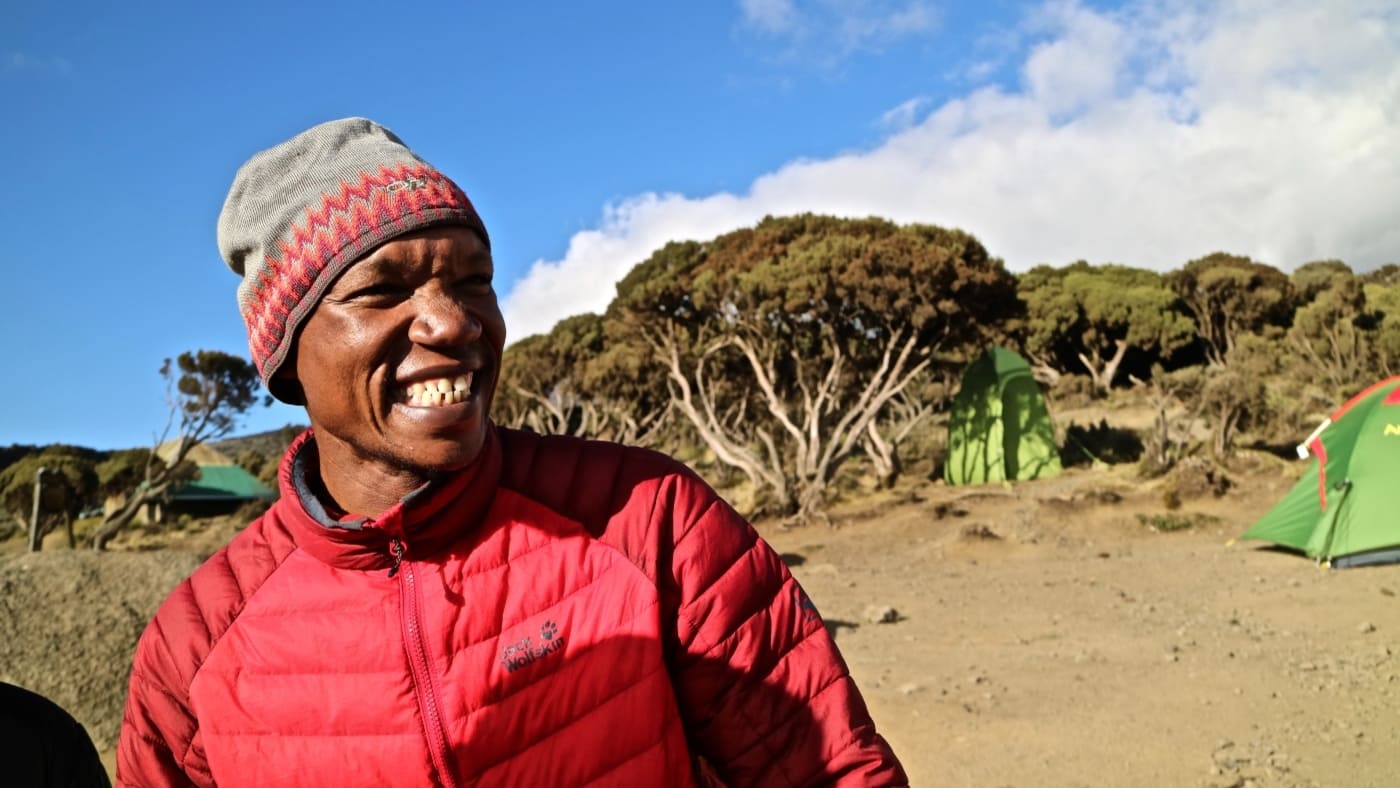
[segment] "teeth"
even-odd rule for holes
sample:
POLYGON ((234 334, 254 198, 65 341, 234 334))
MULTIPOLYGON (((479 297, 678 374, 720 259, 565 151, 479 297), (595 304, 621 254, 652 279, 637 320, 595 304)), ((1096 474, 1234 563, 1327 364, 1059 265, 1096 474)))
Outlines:
POLYGON ((400 390, 401 396, 410 406, 427 407, 463 402, 470 397, 470 388, 475 373, 468 373, 451 379, 441 378, 427 381, 415 382, 400 390))

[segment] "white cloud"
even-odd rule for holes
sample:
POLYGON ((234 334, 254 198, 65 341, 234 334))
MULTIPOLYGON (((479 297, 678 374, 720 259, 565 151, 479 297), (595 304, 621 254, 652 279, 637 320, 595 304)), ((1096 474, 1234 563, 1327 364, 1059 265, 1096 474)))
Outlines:
POLYGON ((634 266, 670 240, 706 240, 746 224, 756 223, 763 215, 761 206, 725 193, 701 199, 690 199, 677 195, 644 194, 607 208, 600 228, 574 234, 562 261, 537 261, 501 303, 512 340, 547 331, 560 319, 589 311, 602 312, 615 294, 615 284, 634 266))
POLYGON ((856 52, 877 51, 896 41, 932 31, 937 27, 939 16, 931 3, 924 0, 808 0, 800 5, 794 0, 739 0, 741 27, 766 37, 781 39, 786 47, 776 57, 781 60, 798 61, 826 67, 835 66, 856 52))
POLYGON ((577 234, 561 260, 537 262, 503 302, 514 338, 547 330, 562 317, 606 308, 618 279, 668 239, 707 239, 765 216, 810 211, 852 216, 878 216, 966 228, 1017 271, 1041 262, 1109 261, 1167 270, 1216 249, 1245 254, 1288 270, 1314 258, 1339 257, 1361 270, 1400 259, 1400 77, 1400 10, 1382 3, 1238 2, 1195 5, 1163 0, 1104 13, 1061 1, 1041 7, 1033 21, 1041 29, 1022 56, 1020 89, 981 88, 932 109, 918 124, 892 132, 876 148, 823 160, 797 160, 755 179, 747 193, 695 198, 644 194, 608 208, 599 229, 577 234))
POLYGON ((878 47, 888 42, 909 36, 930 32, 936 28, 939 17, 928 2, 910 2, 904 5, 884 8, 882 3, 856 2, 844 2, 839 4, 834 19, 834 25, 842 48, 848 52, 874 46, 878 47))
POLYGON ((1105 17, 1069 2, 1063 2, 1046 9, 1047 21, 1059 34, 1051 40, 1035 46, 1027 58, 1023 71, 1027 92, 1042 106, 1054 115, 1075 111, 1110 98, 1114 95, 1118 81, 1123 76, 1127 34, 1122 27, 1105 17))
POLYGON ((919 96, 907 100, 882 114, 877 124, 884 128, 897 131, 905 130, 914 124, 923 108, 929 104, 929 97, 919 96))
POLYGON ((766 33, 778 33, 790 31, 796 23, 796 11, 792 0, 739 0, 741 16, 745 25, 766 33))

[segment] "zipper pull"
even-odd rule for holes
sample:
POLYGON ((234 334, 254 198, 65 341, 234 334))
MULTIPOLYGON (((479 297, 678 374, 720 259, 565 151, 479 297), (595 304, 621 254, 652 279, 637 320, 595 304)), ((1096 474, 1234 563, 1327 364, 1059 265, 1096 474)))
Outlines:
POLYGON ((390 542, 390 546, 393 557, 393 563, 388 573, 388 577, 393 578, 398 572, 401 565, 405 550, 403 542, 397 538, 392 538, 390 542))

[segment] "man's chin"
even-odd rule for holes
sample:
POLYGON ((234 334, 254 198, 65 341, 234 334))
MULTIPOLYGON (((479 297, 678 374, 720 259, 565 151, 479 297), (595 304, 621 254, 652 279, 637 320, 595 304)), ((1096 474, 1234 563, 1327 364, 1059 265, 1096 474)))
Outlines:
POLYGON ((415 442, 413 455, 398 458, 404 465, 429 474, 437 475, 454 473, 468 468, 480 458, 484 441, 478 436, 459 436, 448 438, 438 438, 415 442))

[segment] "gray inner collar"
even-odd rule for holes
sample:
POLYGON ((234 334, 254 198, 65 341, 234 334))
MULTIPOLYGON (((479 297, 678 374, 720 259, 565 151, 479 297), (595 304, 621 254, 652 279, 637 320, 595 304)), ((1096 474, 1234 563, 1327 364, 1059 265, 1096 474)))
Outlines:
MULTIPOLYGON (((291 477, 295 491, 305 511, 320 524, 326 527, 360 531, 371 518, 361 517, 345 520, 338 520, 330 515, 317 490, 324 484, 312 484, 311 479, 313 473, 319 473, 319 459, 314 438, 304 443, 292 459, 291 477)), ((402 498, 403 503, 408 506, 425 497, 442 479, 435 478, 402 498)))

